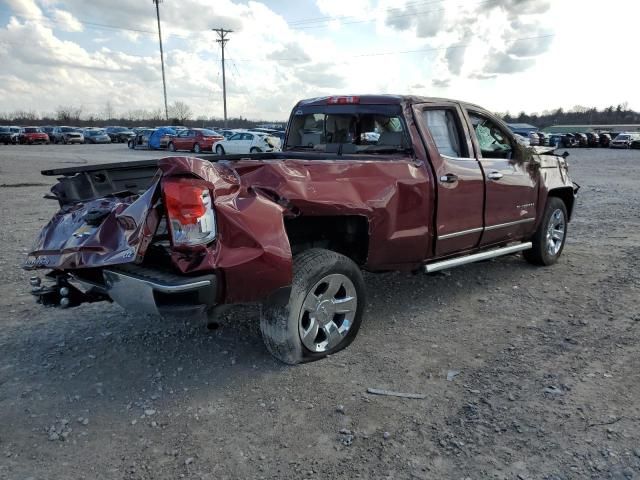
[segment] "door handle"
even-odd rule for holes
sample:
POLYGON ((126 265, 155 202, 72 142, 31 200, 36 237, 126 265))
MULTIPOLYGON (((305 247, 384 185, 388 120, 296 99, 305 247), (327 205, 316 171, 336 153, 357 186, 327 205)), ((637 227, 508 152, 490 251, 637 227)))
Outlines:
POLYGON ((458 176, 454 174, 447 174, 439 177, 439 179, 441 183, 454 183, 458 180, 458 176))
POLYGON ((501 173, 495 171, 488 174, 487 177, 488 178, 492 180, 497 180, 501 179, 504 175, 501 173))

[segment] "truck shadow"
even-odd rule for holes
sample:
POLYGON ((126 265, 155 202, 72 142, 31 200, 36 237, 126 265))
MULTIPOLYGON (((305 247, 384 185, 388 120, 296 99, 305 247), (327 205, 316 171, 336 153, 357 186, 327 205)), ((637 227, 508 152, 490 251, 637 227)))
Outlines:
MULTIPOLYGON (((124 313, 117 305, 95 304, 71 310, 43 309, 33 304, 17 314, 31 319, 26 328, 4 334, 0 358, 0 401, 19 398, 21 409, 46 408, 56 412, 73 402, 90 409, 143 408, 156 402, 173 401, 196 394, 215 397, 252 384, 255 380, 268 375, 281 376, 291 368, 272 359, 263 346, 258 328, 259 310, 257 306, 238 307, 221 319, 219 328, 209 331, 203 323, 168 321, 149 316, 138 317, 124 313)), ((462 267, 448 273, 431 276, 394 273, 365 276, 369 300, 360 341, 335 358, 349 358, 351 349, 377 350, 385 345, 367 345, 362 342, 384 342, 378 334, 390 329, 388 319, 394 315, 400 322, 404 316, 417 312, 427 313, 455 303, 476 302, 476 298, 487 294, 488 289, 508 289, 539 272, 515 256, 462 267)), ((394 329, 394 343, 399 344, 416 335, 415 331, 394 329)), ((11 409, 6 409, 0 417, 11 415, 11 409)))

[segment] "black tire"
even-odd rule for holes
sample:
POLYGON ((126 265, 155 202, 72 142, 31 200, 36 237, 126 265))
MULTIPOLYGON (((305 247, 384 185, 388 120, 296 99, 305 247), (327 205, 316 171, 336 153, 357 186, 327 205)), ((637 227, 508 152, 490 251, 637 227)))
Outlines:
MULTIPOLYGON (((296 256, 293 262, 293 279, 289 301, 286 305, 276 302, 268 301, 262 304, 260 323, 263 340, 267 349, 276 359, 291 365, 318 360, 345 348, 353 341, 360 327, 365 306, 365 286, 360 268, 348 257, 332 251, 321 249, 310 249, 296 256), (356 305, 352 321, 336 345, 323 351, 313 351, 306 347, 301 337, 301 330, 304 321, 303 304, 309 295, 313 294, 312 289, 330 275, 348 279, 355 293, 356 305)), ((344 314, 341 320, 336 320, 340 314, 330 313, 331 323, 336 326, 333 322, 342 321, 341 329, 344 325, 344 314)), ((324 293, 316 294, 321 297, 324 293)), ((320 332, 320 328, 315 329, 320 332)))
POLYGON ((201 148, 199 144, 197 143, 196 142, 193 148, 194 153, 201 153, 201 148))
POLYGON ((134 149, 134 142, 133 140, 129 140, 127 144, 128 148, 130 149, 134 149))
POLYGON ((176 150, 175 146, 173 142, 170 142, 168 145, 168 150, 172 152, 175 152, 176 150))
POLYGON ((254 154, 256 153, 260 153, 261 151, 260 149, 256 147, 252 147, 250 150, 250 153, 254 154))
POLYGON ((219 155, 225 155, 225 151, 223 146, 219 145, 217 146, 216 147, 216 153, 219 155))
MULTIPOLYGON (((545 209, 541 222, 531 240, 533 244, 532 248, 523 252, 524 258, 531 264, 543 266, 548 266, 556 263, 562 252, 566 241, 568 220, 566 205, 560 198, 554 197, 548 197, 547 203, 545 209), (550 250, 550 239, 548 235, 551 221, 553 215, 558 215, 557 212, 561 213, 563 225, 563 233, 558 250, 553 253, 550 250)), ((553 240, 555 244, 558 240, 553 240)))

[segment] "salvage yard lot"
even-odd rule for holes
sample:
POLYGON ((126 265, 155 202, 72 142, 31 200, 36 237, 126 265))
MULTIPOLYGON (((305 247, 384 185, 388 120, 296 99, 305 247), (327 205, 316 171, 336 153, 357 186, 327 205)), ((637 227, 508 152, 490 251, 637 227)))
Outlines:
POLYGON ((640 477, 640 305, 640 152, 572 148, 569 160, 572 176, 582 187, 563 256, 555 266, 536 269, 516 255, 467 266, 431 276, 398 274, 366 275, 369 303, 359 337, 349 349, 320 362, 294 367, 280 365, 264 350, 257 326, 257 306, 236 309, 213 331, 202 325, 128 314, 116 305, 96 304, 69 310, 45 309, 35 305, 28 291, 28 274, 19 268, 34 236, 55 211, 57 203, 41 199, 55 178, 39 176, 40 169, 163 156, 163 152, 131 151, 121 145, 0 147, 0 312, 0 479, 51 479, 390 478, 484 478, 563 479, 640 477), (424 400, 369 395, 367 387, 424 394, 424 400))

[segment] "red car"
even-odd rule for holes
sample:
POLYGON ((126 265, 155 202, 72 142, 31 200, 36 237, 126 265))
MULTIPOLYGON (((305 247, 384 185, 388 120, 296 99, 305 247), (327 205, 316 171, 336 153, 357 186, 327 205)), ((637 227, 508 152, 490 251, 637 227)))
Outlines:
POLYGON ((172 137, 168 145, 168 149, 171 151, 184 150, 192 151, 196 153, 199 153, 203 151, 212 151, 215 143, 221 140, 224 140, 224 136, 214 131, 206 129, 195 128, 193 129, 183 130, 172 137))
POLYGON ((49 144, 50 142, 48 134, 43 131, 40 127, 26 127, 22 128, 18 138, 19 144, 33 144, 38 143, 49 144))

